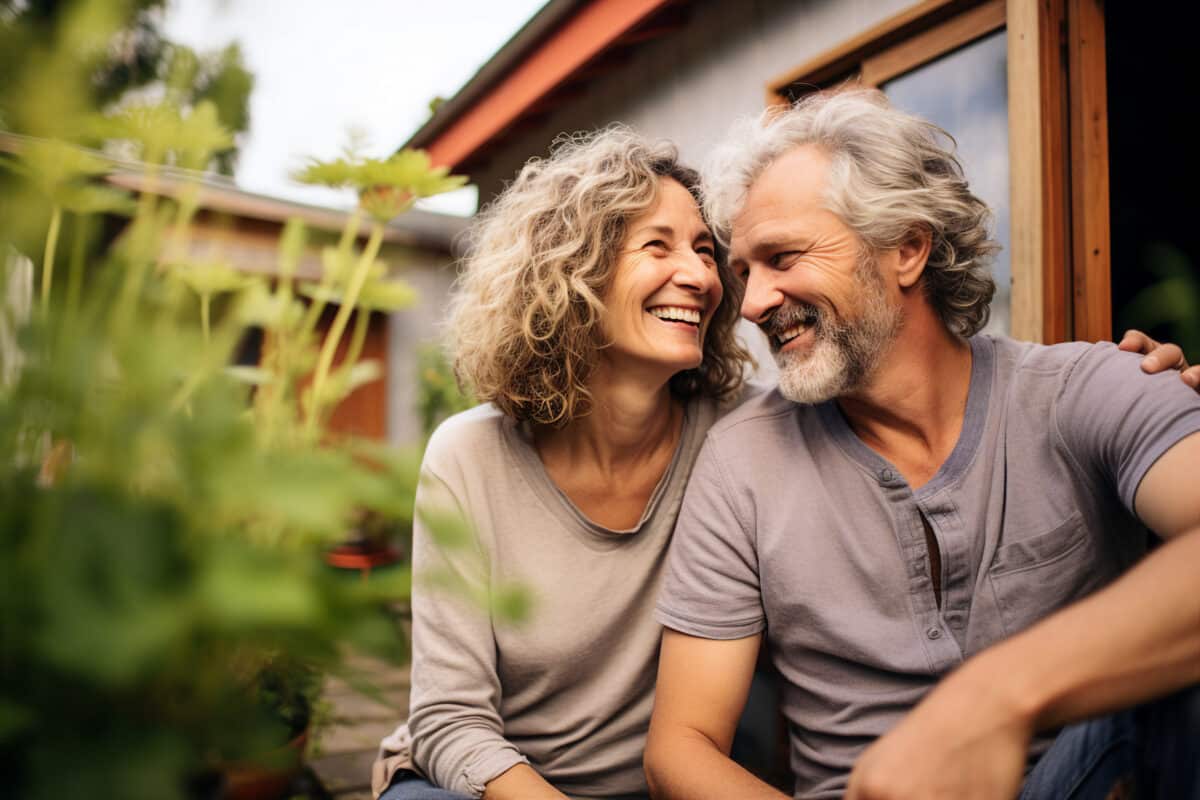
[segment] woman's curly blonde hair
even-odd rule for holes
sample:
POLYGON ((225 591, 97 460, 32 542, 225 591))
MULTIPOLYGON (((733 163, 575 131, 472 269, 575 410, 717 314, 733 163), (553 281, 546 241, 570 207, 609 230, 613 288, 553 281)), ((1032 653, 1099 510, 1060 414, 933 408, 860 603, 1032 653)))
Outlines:
MULTIPOLYGON (((448 330, 456 375, 481 401, 491 402, 512 418, 559 426, 588 413, 592 404, 587 382, 607 341, 601 326, 606 312, 602 298, 611 284, 629 222, 656 204, 661 178, 673 178, 698 197, 698 173, 679 164, 675 147, 667 142, 649 142, 625 126, 615 125, 589 133, 558 137, 548 158, 529 160, 506 190, 479 215, 451 303, 448 330)), ((723 254, 718 252, 718 271, 726 292, 708 328, 700 367, 676 374, 669 383, 674 394, 684 398, 699 394, 724 399, 740 388, 748 355, 734 336, 739 304, 723 254)))

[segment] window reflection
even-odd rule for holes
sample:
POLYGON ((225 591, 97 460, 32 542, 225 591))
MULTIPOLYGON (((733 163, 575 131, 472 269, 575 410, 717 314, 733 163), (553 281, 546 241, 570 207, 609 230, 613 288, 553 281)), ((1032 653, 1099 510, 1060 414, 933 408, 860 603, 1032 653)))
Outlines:
POLYGON ((988 332, 1008 334, 1010 330, 1011 287, 1007 70, 1007 49, 1006 32, 1001 30, 882 84, 881 88, 896 106, 917 114, 939 125, 955 137, 967 179, 973 191, 991 207, 995 215, 995 235, 1003 248, 996 258, 993 269, 997 285, 988 332))

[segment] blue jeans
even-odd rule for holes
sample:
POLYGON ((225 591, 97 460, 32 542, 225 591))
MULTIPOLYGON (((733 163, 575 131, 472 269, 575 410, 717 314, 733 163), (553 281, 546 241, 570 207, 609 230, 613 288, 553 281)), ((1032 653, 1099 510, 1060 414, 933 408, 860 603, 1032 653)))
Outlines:
POLYGON ((1065 727, 1028 776, 1019 800, 1105 800, 1116 785, 1124 781, 1138 800, 1200 800, 1200 685, 1137 708, 1065 727))
POLYGON ((410 771, 402 770, 396 773, 388 787, 380 796, 380 800, 471 800, 470 796, 436 787, 423 778, 410 771))

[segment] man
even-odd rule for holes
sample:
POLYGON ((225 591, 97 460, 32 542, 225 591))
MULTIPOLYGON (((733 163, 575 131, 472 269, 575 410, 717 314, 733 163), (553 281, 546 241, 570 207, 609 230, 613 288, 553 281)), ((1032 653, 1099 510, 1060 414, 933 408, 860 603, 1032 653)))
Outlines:
POLYGON ((713 427, 694 471, 675 535, 657 615, 666 629, 645 765, 653 793, 668 798, 782 798, 726 757, 763 636, 782 680, 797 798, 1014 798, 1103 797, 1132 774, 1148 797, 1199 797, 1200 661, 1200 401, 1174 375, 1144 375, 1136 358, 1108 344, 1041 346, 979 335, 992 293, 987 207, 968 191, 959 166, 934 126, 889 107, 879 93, 859 91, 812 96, 791 110, 735 131, 709 171, 708 211, 746 285, 742 313, 766 332, 780 368, 779 389, 748 402, 713 427), (1142 558, 1148 527, 1162 543, 1142 558))

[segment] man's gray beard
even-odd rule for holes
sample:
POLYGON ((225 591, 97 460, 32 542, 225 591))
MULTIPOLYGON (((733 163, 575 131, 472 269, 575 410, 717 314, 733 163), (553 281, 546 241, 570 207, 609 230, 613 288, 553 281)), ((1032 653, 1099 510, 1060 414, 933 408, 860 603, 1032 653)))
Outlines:
POLYGON ((903 319, 900 308, 889 305, 883 281, 873 258, 862 258, 856 271, 864 309, 854 320, 832 320, 827 312, 818 309, 813 331, 815 343, 807 353, 775 351, 774 355, 780 371, 778 381, 780 392, 792 402, 807 404, 817 404, 864 388, 875 371, 880 360, 902 327, 903 319))

